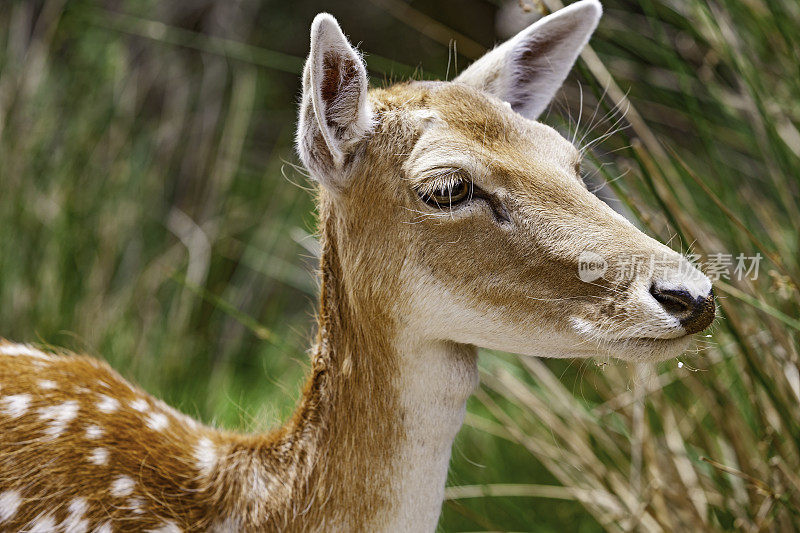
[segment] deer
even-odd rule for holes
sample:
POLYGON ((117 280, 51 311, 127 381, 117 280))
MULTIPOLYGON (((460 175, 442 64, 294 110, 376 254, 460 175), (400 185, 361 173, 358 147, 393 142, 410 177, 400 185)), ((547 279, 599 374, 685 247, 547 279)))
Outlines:
POLYGON ((478 347, 537 357, 609 357, 636 362, 664 360, 681 354, 714 319, 715 306, 711 283, 687 258, 642 232, 589 191, 581 178, 581 151, 554 129, 536 120, 560 88, 602 16, 598 0, 582 0, 544 17, 474 62, 452 81, 407 81, 370 89, 364 61, 331 14, 318 14, 311 25, 310 52, 303 71, 296 144, 300 159, 317 186, 321 284, 310 371, 295 413, 282 426, 263 434, 236 433, 203 425, 132 385, 101 360, 41 346, 0 341, 0 530, 87 532, 434 531, 439 518, 453 441, 464 420, 467 399, 478 385, 478 347), (588 281, 578 274, 585 253, 604 259, 603 275, 588 281), (633 256, 658 258, 621 277, 623 258, 633 256))

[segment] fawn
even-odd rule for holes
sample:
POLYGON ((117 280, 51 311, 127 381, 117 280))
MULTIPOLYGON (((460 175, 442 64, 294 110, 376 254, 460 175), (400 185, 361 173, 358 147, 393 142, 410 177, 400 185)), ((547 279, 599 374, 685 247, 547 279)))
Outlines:
POLYGON ((452 443, 463 421, 466 401, 477 385, 477 346, 548 358, 610 356, 632 361, 657 360, 679 355, 715 317, 710 281, 677 253, 643 234, 586 189, 580 175, 581 152, 554 130, 536 121, 564 80, 601 17, 597 0, 583 0, 541 19, 476 62, 451 82, 410 82, 369 90, 365 65, 331 15, 319 14, 313 22, 296 139, 300 158, 318 184, 321 290, 311 372, 294 416, 282 427, 263 435, 242 435, 201 425, 126 382, 103 362, 83 356, 54 354, 32 346, 0 341, 0 528, 4 530, 85 532, 142 531, 434 531, 439 517, 452 443), (630 256, 657 256, 661 259, 626 276, 618 276, 620 259, 630 256), (585 253, 605 260, 603 275, 590 281, 578 274, 585 253))

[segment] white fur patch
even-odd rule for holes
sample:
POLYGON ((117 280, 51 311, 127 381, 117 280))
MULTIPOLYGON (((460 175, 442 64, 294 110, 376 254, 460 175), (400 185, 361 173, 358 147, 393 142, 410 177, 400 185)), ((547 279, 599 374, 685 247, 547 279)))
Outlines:
POLYGON ((113 530, 110 522, 106 521, 95 528, 92 533, 113 533, 113 530))
POLYGON ((110 489, 111 495, 115 497, 125 497, 131 495, 135 487, 135 484, 134 480, 127 476, 123 475, 115 479, 112 483, 110 489))
POLYGON ((106 395, 100 394, 101 400, 97 404, 97 409, 104 413, 110 414, 116 411, 119 407, 119 401, 106 395))
POLYGON ((0 399, 0 409, 5 414, 13 418, 18 418, 27 412, 31 401, 30 395, 26 394, 18 394, 4 397, 5 398, 0 399))
POLYGON ((144 513, 144 501, 139 498, 131 498, 126 502, 126 507, 134 514, 140 515, 144 513))
POLYGON ((205 474, 209 473, 213 469, 217 462, 217 452, 213 442, 209 439, 203 436, 199 441, 195 447, 194 452, 194 457, 196 461, 196 465, 199 470, 205 474))
POLYGON ((37 383, 38 387, 45 390, 49 390, 56 389, 58 385, 54 381, 48 380, 39 380, 37 383))
POLYGON ((0 522, 7 521, 15 515, 19 507, 21 500, 19 492, 14 490, 11 490, 0 493, 0 522))
POLYGON ((46 434, 54 438, 59 436, 65 429, 68 424, 76 417, 79 408, 77 400, 70 400, 61 404, 47 407, 43 407, 38 410, 40 420, 51 420, 51 422, 45 430, 46 434))
POLYGON ((60 525, 64 532, 65 533, 86 533, 88 530, 88 520, 83 518, 86 512, 87 506, 87 501, 83 498, 77 498, 72 500, 68 508, 68 515, 60 525))
POLYGON ((23 344, 7 344, 3 345, 0 345, 0 354, 11 356, 25 356, 38 358, 49 359, 49 355, 42 351, 23 344))
POLYGON ((103 429, 96 425, 89 425, 86 429, 86 438, 94 440, 99 438, 103 435, 104 431, 103 429))
POLYGON ((56 523, 54 517, 48 514, 46 515, 40 515, 31 522, 25 529, 26 533, 53 533, 56 529, 56 523))
POLYGON ((140 398, 130 402, 130 407, 135 410, 139 412, 146 412, 149 408, 149 404, 144 398, 140 398))
POLYGON ((146 421, 147 426, 151 429, 155 431, 159 431, 163 429, 168 425, 169 421, 168 417, 162 413, 151 413, 148 417, 146 421))
POLYGON ((105 465, 107 462, 109 453, 107 449, 100 447, 101 448, 96 448, 91 451, 87 459, 92 463, 99 466, 105 465))

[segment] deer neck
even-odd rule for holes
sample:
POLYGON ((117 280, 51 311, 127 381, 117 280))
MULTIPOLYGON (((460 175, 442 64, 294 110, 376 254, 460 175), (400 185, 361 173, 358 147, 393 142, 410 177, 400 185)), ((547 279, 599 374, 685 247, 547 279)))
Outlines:
POLYGON ((343 275, 339 254, 332 235, 323 233, 322 284, 318 337, 313 359, 313 372, 300 409, 319 426, 316 466, 309 479, 307 496, 314 505, 306 519, 327 529, 386 531, 434 531, 438 522, 453 441, 463 421, 466 403, 477 382, 476 352, 473 347, 430 341, 393 316, 390 304, 347 286, 351 277, 343 275))
POLYGON ((435 531, 440 513, 453 442, 464 420, 467 399, 477 384, 477 355, 474 347, 422 343, 408 338, 397 344, 398 353, 404 362, 400 370, 400 388, 399 395, 402 417, 403 437, 399 444, 392 487, 397 499, 394 506, 387 515, 386 529, 392 531, 435 531))

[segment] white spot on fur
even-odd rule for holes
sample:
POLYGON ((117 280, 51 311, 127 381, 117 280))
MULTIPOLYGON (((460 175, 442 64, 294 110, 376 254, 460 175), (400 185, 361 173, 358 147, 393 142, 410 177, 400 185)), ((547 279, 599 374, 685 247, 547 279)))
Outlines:
POLYGON ((63 529, 64 533, 86 533, 88 530, 88 520, 83 518, 87 508, 87 504, 85 498, 75 498, 70 504, 68 508, 68 515, 60 525, 63 529))
POLYGON ((143 397, 135 400, 130 403, 130 407, 135 410, 143 413, 149 409, 149 405, 147 401, 143 397))
POLYGON ((49 380, 40 380, 37 384, 39 388, 46 390, 51 390, 57 388, 57 384, 53 381, 49 380))
POLYGON ((113 533, 113 530, 110 522, 106 521, 98 526, 93 530, 93 533, 113 533))
POLYGON ((184 423, 192 429, 196 431, 200 429, 200 424, 195 420, 193 418, 182 413, 165 404, 163 406, 164 410, 169 413, 180 422, 184 423))
POLYGON ((161 524, 158 528, 146 530, 146 533, 181 533, 184 531, 173 521, 169 520, 161 524))
POLYGON ((4 345, 0 345, 0 354, 11 356, 18 356, 22 355, 24 356, 49 359, 49 355, 42 351, 23 344, 6 344, 4 345))
POLYGON ((4 413, 12 418, 17 418, 23 415, 28 409, 31 399, 30 395, 26 394, 18 394, 4 397, 0 402, 3 406, 1 409, 4 413))
POLYGON ((86 500, 83 498, 76 498, 69 504, 68 510, 70 515, 76 515, 81 516, 85 513, 87 506, 86 500))
MULTIPOLYGON (((88 525, 89 521, 86 519, 82 519, 67 523, 65 519, 65 523, 61 523, 64 528, 64 533, 86 533, 88 530, 88 525)), ((69 517, 66 519, 69 520, 69 517)))
POLYGON ((119 406, 119 402, 115 399, 103 394, 100 394, 101 400, 97 404, 97 409, 104 413, 110 414, 116 411, 119 406))
POLYGON ((217 452, 213 442, 209 439, 203 436, 195 447, 194 454, 197 468, 202 472, 206 474, 210 472, 216 464, 217 460, 217 452))
POLYGON ((155 431, 159 431, 163 429, 168 425, 169 421, 166 415, 162 413, 151 413, 148 417, 146 422, 148 427, 155 431))
POLYGON ((56 523, 54 517, 51 515, 43 515, 41 514, 31 522, 28 525, 25 529, 26 533, 51 533, 56 530, 56 523))
POLYGON ((134 480, 127 476, 120 476, 112 482, 110 489, 111 495, 115 497, 122 497, 129 496, 133 492, 135 485, 134 480))
POLYGON ((21 500, 19 492, 14 490, 11 490, 0 493, 0 522, 7 521, 15 515, 19 506, 21 500))
POLYGON ((126 507, 134 514, 143 514, 144 512, 143 505, 144 507, 144 501, 139 498, 132 498, 127 501, 126 507))
POLYGON ((86 428, 86 438, 91 439, 96 439, 102 436, 105 430, 96 425, 91 425, 86 428))
POLYGON ((61 404, 53 406, 43 407, 38 410, 40 420, 51 420, 50 425, 45 429, 45 433, 54 438, 59 436, 65 429, 69 422, 75 418, 79 409, 78 402, 74 400, 70 400, 61 404))
POLYGON ((96 465, 101 466, 106 464, 108 459, 109 454, 107 448, 94 448, 90 453, 88 457, 89 461, 96 465))

